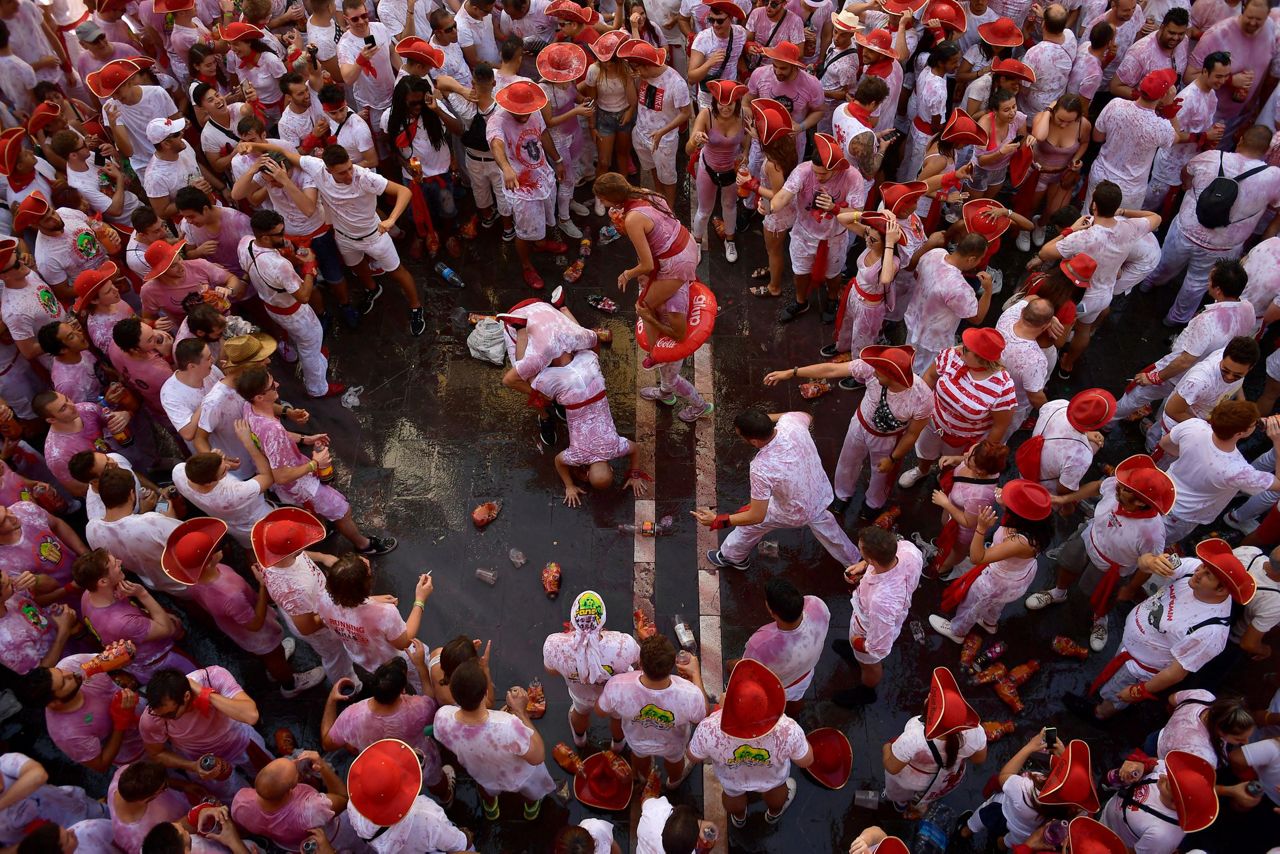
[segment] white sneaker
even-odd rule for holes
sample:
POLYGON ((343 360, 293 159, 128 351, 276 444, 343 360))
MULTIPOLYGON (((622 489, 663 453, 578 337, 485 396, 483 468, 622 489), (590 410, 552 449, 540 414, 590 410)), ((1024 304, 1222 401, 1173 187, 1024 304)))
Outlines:
POLYGON ((576 200, 571 200, 570 207, 571 213, 580 216, 586 216, 590 214, 590 209, 585 205, 579 202, 576 200))
POLYGON ((964 637, 954 634, 949 620, 938 615, 930 615, 928 619, 932 628, 940 634, 958 644, 964 644, 964 637))
POLYGON ((765 819, 767 823, 774 824, 778 822, 786 811, 794 801, 797 789, 796 781, 792 778, 786 779, 787 793, 787 797, 779 812, 775 814, 766 809, 765 819))
POLYGON ((1018 250, 1024 252, 1029 252, 1031 248, 1031 244, 1030 233, 1025 230, 1020 230, 1016 238, 1015 243, 1018 250))
POLYGON ((593 205, 593 209, 596 216, 605 216, 605 207, 602 201, 598 197, 594 199, 593 205))
POLYGON ((296 650, 296 640, 291 637, 285 637, 282 641, 281 645, 282 645, 286 659, 287 660, 291 659, 296 650))
POLYGON ((1251 533, 1258 527, 1260 523, 1258 519, 1245 520, 1237 517, 1233 510, 1223 516, 1224 523, 1230 527, 1247 535, 1251 533))
POLYGON ((734 241, 726 241, 724 245, 726 258, 729 263, 735 263, 738 259, 738 252, 734 241))
POLYGON ((1109 639, 1108 624, 1107 618, 1105 617, 1094 621, 1092 626, 1089 645, 1092 651, 1097 652, 1102 652, 1106 647, 1109 639))
POLYGON ((1031 233, 1031 241, 1037 248, 1044 244, 1046 236, 1045 229, 1042 225, 1036 224, 1031 233))
POLYGON ((1040 610, 1047 607, 1052 604, 1059 604, 1066 601, 1067 597, 1065 591, 1061 597, 1054 595, 1054 589, 1036 592, 1025 599, 1025 607, 1029 610, 1040 610))
POLYGON ((295 697, 307 690, 321 683, 325 678, 325 672, 323 667, 316 667, 310 670, 302 672, 295 672, 293 679, 295 684, 292 689, 281 688, 281 695, 287 699, 295 697))
POLYGON ((923 479, 929 472, 923 471, 917 467, 912 467, 903 472, 898 479, 897 483, 900 488, 907 489, 913 487, 923 479))
POLYGON ((571 219, 564 219, 559 221, 559 229, 564 235, 574 240, 579 240, 584 236, 582 232, 571 219))

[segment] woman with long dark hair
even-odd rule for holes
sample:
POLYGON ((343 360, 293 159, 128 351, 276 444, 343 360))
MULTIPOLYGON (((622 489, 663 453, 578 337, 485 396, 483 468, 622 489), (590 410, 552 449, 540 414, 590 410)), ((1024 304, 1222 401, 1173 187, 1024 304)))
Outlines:
POLYGON ((453 231, 457 216, 451 176, 451 154, 447 132, 462 134, 463 126, 436 95, 429 79, 406 76, 395 85, 390 109, 383 113, 383 130, 393 143, 393 156, 401 171, 402 178, 415 197, 411 206, 419 235, 428 239, 430 234, 445 232, 451 255, 457 255, 461 248, 453 231))
POLYGON ((754 269, 751 274, 752 279, 768 279, 767 285, 749 287, 749 293, 758 297, 781 297, 788 233, 795 221, 797 206, 790 205, 777 212, 772 211, 771 199, 782 190, 787 178, 797 166, 798 157, 793 137, 790 132, 790 118, 778 110, 762 109, 760 105, 766 99, 757 99, 752 105, 753 125, 752 132, 761 144, 764 155, 761 180, 738 177, 739 185, 758 195, 757 212, 764 214, 763 225, 764 240, 768 256, 768 266, 754 269))
MULTIPOLYGON (((638 95, 635 81, 625 62, 616 56, 616 51, 627 39, 624 33, 615 31, 601 35, 590 47, 597 60, 588 69, 584 80, 578 84, 579 91, 588 99, 594 101, 593 112, 589 120, 597 152, 596 170, 599 175, 612 170, 626 175, 634 171, 631 155, 631 136, 638 110, 638 95)), ((603 205, 597 200, 595 213, 600 217, 604 214, 603 205)))
MULTIPOLYGON (((269 123, 279 118, 283 99, 279 81, 287 72, 281 58, 265 39, 266 33, 254 25, 236 22, 222 27, 221 34, 231 47, 228 56, 228 70, 239 79, 241 85, 251 87, 267 117, 264 122, 269 123)), ((246 97, 250 93, 246 87, 246 97)))
POLYGON ((991 94, 987 112, 974 116, 975 122, 987 133, 987 143, 981 150, 975 148, 973 153, 976 163, 971 183, 977 197, 995 198, 1008 176, 1009 165, 1014 155, 1022 144, 1014 138, 1026 132, 1026 116, 1019 110, 1015 94, 1005 89, 997 89, 991 94))
POLYGON ((697 160, 695 181, 697 204, 691 231, 705 250, 709 245, 707 226, 719 195, 723 220, 715 220, 717 233, 724 242, 728 262, 736 262, 738 255, 735 243, 737 219, 737 196, 736 169, 745 156, 744 147, 746 139, 741 104, 748 87, 735 81, 717 80, 708 85, 713 103, 698 112, 685 151, 697 160))
POLYGON ((883 746, 882 761, 885 771, 885 793, 894 806, 909 819, 919 818, 932 804, 959 786, 969 764, 981 764, 987 759, 987 738, 976 711, 967 704, 952 673, 941 666, 933 671, 928 697, 922 713, 908 720, 901 734, 883 746))
POLYGON ((1039 247, 1045 242, 1045 226, 1039 221, 1042 211, 1053 212, 1064 206, 1072 196, 1080 178, 1084 156, 1091 139, 1092 124, 1085 115, 1081 98, 1074 94, 1064 94, 1048 109, 1035 116, 1031 123, 1028 143, 1033 148, 1036 180, 1028 205, 1018 205, 1019 212, 1031 218, 1035 226, 1031 233, 1020 232, 1017 238, 1019 251, 1029 252, 1032 245, 1039 247))

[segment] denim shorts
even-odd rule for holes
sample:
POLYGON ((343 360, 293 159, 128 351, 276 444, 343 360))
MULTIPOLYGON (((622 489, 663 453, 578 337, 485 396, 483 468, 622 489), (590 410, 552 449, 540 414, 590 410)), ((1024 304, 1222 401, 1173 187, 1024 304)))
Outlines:
POLYGON ((453 183, 451 174, 447 172, 423 182, 422 187, 424 196, 433 219, 453 220, 457 215, 457 210, 453 188, 453 183))
POLYGON ((630 131, 634 128, 636 118, 634 114, 625 125, 620 121, 622 114, 626 111, 611 112, 598 107, 595 112, 596 122, 596 132, 603 136, 612 136, 621 131, 630 131))
POLYGON ((343 281, 345 277, 345 268, 335 240, 334 231, 330 228, 320 235, 312 239, 310 246, 312 251, 315 255, 320 279, 326 283, 331 284, 343 281))

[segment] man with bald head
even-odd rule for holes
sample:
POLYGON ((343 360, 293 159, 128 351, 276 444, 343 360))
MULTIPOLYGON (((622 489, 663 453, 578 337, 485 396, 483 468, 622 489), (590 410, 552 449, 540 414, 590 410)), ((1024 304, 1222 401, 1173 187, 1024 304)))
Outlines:
POLYGON ((1039 340, 1054 324, 1054 308, 1048 300, 1037 297, 1029 300, 1018 315, 1004 315, 996 326, 1005 339, 1005 347, 1000 360, 1014 382, 1018 405, 1012 422, 1015 428, 1026 420, 1032 409, 1042 407, 1047 399, 1044 390, 1049 371, 1048 360, 1039 340))
POLYGON ((1048 108, 1065 92, 1077 51, 1075 34, 1067 28, 1068 10, 1062 5, 1055 3, 1048 6, 1044 13, 1042 38, 1028 49, 1022 60, 1034 71, 1035 82, 1021 91, 1018 98, 1020 108, 1030 119, 1048 108))
POLYGON ((344 813, 348 802, 346 785, 329 763, 315 751, 304 751, 296 758, 279 758, 270 762, 257 773, 252 789, 244 788, 236 793, 231 806, 231 815, 236 824, 248 833, 266 838, 287 850, 298 850, 314 828, 322 828, 337 850, 348 850, 343 841, 354 841, 344 813), (304 776, 313 781, 319 779, 327 793, 322 793, 309 783, 303 781, 304 776))

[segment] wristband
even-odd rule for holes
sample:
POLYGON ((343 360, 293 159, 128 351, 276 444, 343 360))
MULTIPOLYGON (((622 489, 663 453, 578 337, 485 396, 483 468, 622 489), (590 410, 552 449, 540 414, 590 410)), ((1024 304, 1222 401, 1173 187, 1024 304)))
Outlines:
POLYGON ((418 608, 425 609, 425 602, 421 600, 414 600, 413 606, 418 608))
POLYGON ((1138 683, 1137 687, 1138 687, 1144 700, 1154 700, 1158 699, 1157 695, 1151 693, 1145 682, 1143 683, 1138 683))
POLYGON ((301 275, 304 277, 316 275, 318 266, 316 261, 309 261, 304 263, 301 270, 301 275))
POLYGON ((314 473, 318 472, 319 465, 316 460, 313 459, 308 462, 307 466, 310 472, 314 473))
POLYGON ((1071 227, 1067 227, 1060 230, 1059 237, 1064 237, 1074 233, 1074 229, 1071 227))
POLYGON ((710 527, 711 530, 718 530, 726 528, 733 527, 730 521, 730 514, 724 513, 717 515, 710 527))
POLYGON ((961 181, 957 175, 956 171, 952 170, 942 175, 941 180, 940 189, 949 191, 959 189, 961 185, 961 181))
POLYGON ((1157 763, 1156 759, 1148 755, 1140 749, 1134 749, 1129 755, 1125 757, 1125 761, 1132 761, 1141 763, 1144 767, 1146 773, 1154 769, 1157 763))
POLYGON ((208 716, 212 708, 211 699, 214 692, 212 686, 205 686, 200 691, 192 700, 192 705, 201 715, 208 716))
POLYGON ((759 179, 752 177, 741 186, 748 192, 748 194, 756 192, 760 188, 760 183, 759 179))
POLYGON ((132 709, 127 709, 122 706, 123 692, 117 692, 113 697, 109 706, 109 712, 111 719, 113 730, 119 732, 124 732, 133 728, 136 724, 137 720, 132 709))
POLYGON ((637 469, 630 469, 625 474, 625 479, 636 479, 651 482, 654 480, 652 476, 641 470, 637 469))
POLYGON ((1194 145, 1198 148, 1203 148, 1207 140, 1204 132, 1194 132, 1189 135, 1188 142, 1194 145))
POLYGON ((1152 368, 1145 372, 1145 376, 1151 385, 1157 385, 1162 384, 1163 380, 1158 370, 1152 368))

